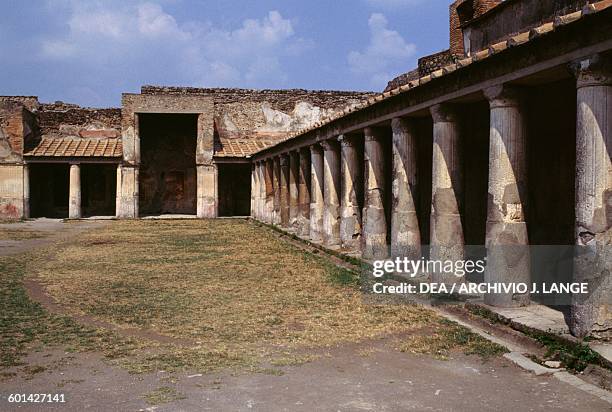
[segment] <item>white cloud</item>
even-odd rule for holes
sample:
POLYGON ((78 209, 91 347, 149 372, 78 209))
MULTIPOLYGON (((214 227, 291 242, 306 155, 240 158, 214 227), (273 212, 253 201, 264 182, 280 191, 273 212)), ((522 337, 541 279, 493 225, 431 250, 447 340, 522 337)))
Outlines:
POLYGON ((288 80, 283 63, 285 59, 303 53, 312 42, 296 36, 291 20, 285 18, 277 11, 270 11, 264 18, 244 20, 241 25, 232 30, 222 29, 209 22, 190 22, 180 23, 159 4, 151 2, 88 1, 64 0, 64 5, 68 11, 66 34, 41 41, 41 57, 93 66, 98 70, 104 65, 114 65, 125 69, 124 74, 132 74, 134 67, 138 67, 140 73, 149 71, 149 76, 140 81, 170 82, 206 86, 282 87, 288 80))
MULTIPOLYGON (((372 7, 387 9, 394 9, 411 6, 424 1, 422 0, 365 0, 366 3, 372 7)), ((429 0, 432 1, 434 0, 429 0)))
POLYGON ((384 86, 393 76, 406 71, 411 67, 411 62, 408 60, 416 54, 416 45, 406 42, 398 32, 388 29, 388 22, 384 15, 379 13, 374 13, 369 18, 368 23, 370 34, 370 39, 368 44, 363 51, 351 51, 348 56, 348 62, 352 73, 359 76, 368 77, 372 85, 378 87, 384 86))

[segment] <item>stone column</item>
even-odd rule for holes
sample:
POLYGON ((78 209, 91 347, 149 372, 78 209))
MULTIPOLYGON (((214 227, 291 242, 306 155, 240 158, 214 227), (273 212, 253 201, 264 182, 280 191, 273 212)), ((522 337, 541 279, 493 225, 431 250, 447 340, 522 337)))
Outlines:
POLYGON ((289 190, 290 168, 290 164, 289 154, 284 154, 280 156, 280 164, 281 170, 280 181, 280 208, 281 226, 285 227, 289 227, 289 217, 290 207, 289 190))
POLYGON ((363 216, 363 257, 366 259, 380 259, 388 257, 387 232, 387 219, 385 211, 385 187, 383 138, 385 138, 381 130, 374 128, 367 128, 363 131, 365 136, 364 143, 364 182, 365 194, 363 216))
POLYGON ((117 201, 116 214, 118 218, 138 218, 139 214, 139 176, 140 152, 139 121, 138 113, 134 113, 124 108, 122 115, 123 165, 120 170, 121 175, 120 179, 120 183, 117 188, 117 201))
POLYGON ((299 176, 300 160, 298 151, 290 152, 289 184, 289 226, 293 229, 297 231, 298 227, 299 205, 299 176))
POLYGON ((421 258, 421 240, 418 215, 416 206, 418 203, 417 154, 417 131, 414 123, 411 119, 395 118, 392 122, 393 167, 392 178, 392 190, 393 194, 391 220, 391 257, 405 257, 416 260, 421 258))
POLYGON ((69 183, 69 219, 77 219, 82 217, 81 204, 81 189, 80 168, 80 164, 70 164, 69 183))
POLYGON ((265 172, 266 162, 257 162, 257 172, 259 176, 259 187, 257 215, 257 219, 262 221, 266 220, 265 216, 266 210, 266 170, 265 172))
POLYGON ((23 218, 28 219, 30 216, 30 192, 29 169, 29 165, 24 163, 23 168, 23 218))
POLYGON ((574 282, 587 282, 589 291, 588 295, 574 295, 570 312, 570 329, 575 336, 583 337, 589 335, 603 339, 612 337, 612 269, 610 256, 612 241, 611 231, 612 221, 612 165, 611 161, 612 145, 612 56, 596 55, 577 62, 572 65, 577 77, 577 131, 576 135, 575 232, 576 251, 574 262, 574 282))
POLYGON ((117 166, 116 175, 116 202, 115 217, 119 218, 120 217, 119 212, 120 214, 121 202, 121 192, 120 194, 122 183, 122 169, 121 171, 122 166, 120 162, 117 166))
POLYGON ((323 204, 324 200, 323 185, 324 178, 323 163, 323 151, 320 145, 314 145, 310 147, 311 155, 311 180, 310 203, 310 240, 316 242, 323 242, 323 204))
POLYGON ((324 184, 323 182, 324 192, 323 227, 324 237, 324 244, 329 247, 335 247, 340 245, 340 201, 339 197, 340 189, 340 151, 338 142, 334 140, 329 140, 322 143, 324 151, 324 165, 323 172, 324 184))
MULTIPOLYGON (((490 103, 490 131, 488 197, 486 235, 487 259, 487 268, 485 272, 485 282, 494 283, 530 283, 530 260, 528 234, 525 216, 527 195, 526 126, 519 90, 506 86, 497 86, 484 91, 490 103)), ((485 294, 485 303, 496 306, 506 307, 523 306, 529 304, 529 294, 511 293, 507 294, 485 294)))
POLYGON ((338 139, 341 145, 341 192, 340 199, 341 209, 340 236, 342 248, 346 250, 360 250, 361 242, 362 215, 359 203, 359 195, 362 188, 362 165, 357 150, 356 138, 350 138, 342 134, 338 139))
POLYGON ((306 148, 301 148, 299 155, 300 162, 299 169, 298 202, 299 206, 298 223, 298 235, 306 237, 309 236, 310 228, 310 206, 311 174, 310 149, 306 148))
POLYGON ((197 165, 197 218, 213 218, 217 217, 217 167, 214 165, 197 165))
MULTIPOLYGON (((463 202, 463 164, 461 152, 461 140, 457 116, 453 108, 447 105, 435 105, 431 110, 433 121, 432 195, 432 202, 430 224, 430 260, 452 261, 464 259, 464 234, 462 222, 463 202)), ((455 283, 464 280, 452 274, 431 273, 431 281, 438 283, 455 283)))
POLYGON ((250 212, 250 216, 256 218, 257 198, 256 193, 260 192, 257 186, 258 182, 257 177, 257 166, 254 162, 251 165, 251 189, 250 212))
POLYGON ((264 221, 269 224, 273 224, 274 208, 274 171, 274 167, 273 159, 269 159, 265 161, 265 187, 266 193, 265 210, 264 221))
POLYGON ((279 156, 278 156, 273 159, 273 177, 274 203, 274 207, 273 218, 272 223, 276 225, 281 225, 281 164, 281 160, 279 156))

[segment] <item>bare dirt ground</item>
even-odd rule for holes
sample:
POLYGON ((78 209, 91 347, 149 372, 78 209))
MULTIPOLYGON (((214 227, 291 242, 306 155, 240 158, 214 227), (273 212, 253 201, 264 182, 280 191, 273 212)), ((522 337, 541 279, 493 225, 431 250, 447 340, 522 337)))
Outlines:
POLYGON ((43 221, 11 224, 11 232, 23 225, 37 237, 13 235, 10 249, 0 249, 0 255, 7 255, 0 270, 4 281, 0 294, 5 311, 0 318, 0 348, 3 352, 0 368, 0 410, 223 410, 330 410, 334 411, 387 410, 610 410, 610 405, 552 377, 535 377, 500 357, 501 350, 418 307, 381 307, 364 304, 348 275, 294 250, 287 252, 285 246, 262 229, 239 223, 192 222, 172 223, 43 221), (10 393, 64 393, 66 404, 9 404, 7 398, 10 393), (213 282, 219 272, 213 264, 242 258, 244 271, 232 271, 235 290, 213 282), (106 287, 128 275, 116 274, 136 259, 147 258, 132 267, 130 287, 106 287), (277 282, 255 283, 251 276, 269 276, 274 272, 277 282), (264 261, 248 247, 275 258, 264 261), (42 262, 30 254, 39 252, 51 259, 42 262), (252 296, 259 284, 266 294, 252 296), (241 234, 236 241, 225 236, 232 232, 241 234), (295 283, 292 295, 282 288, 295 283), (205 245, 196 234, 207 234, 205 245))

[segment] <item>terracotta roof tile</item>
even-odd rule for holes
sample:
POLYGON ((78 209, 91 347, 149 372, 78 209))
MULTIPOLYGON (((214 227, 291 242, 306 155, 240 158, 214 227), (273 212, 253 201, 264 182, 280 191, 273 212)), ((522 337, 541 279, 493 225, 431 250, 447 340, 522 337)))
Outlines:
POLYGON ((122 145, 119 139, 98 138, 98 139, 60 138, 43 137, 37 146, 24 153, 25 156, 34 157, 122 157, 122 145))
POLYGON ((277 143, 277 140, 239 139, 221 138, 215 142, 215 152, 214 156, 219 157, 247 157, 258 151, 271 146, 277 143))

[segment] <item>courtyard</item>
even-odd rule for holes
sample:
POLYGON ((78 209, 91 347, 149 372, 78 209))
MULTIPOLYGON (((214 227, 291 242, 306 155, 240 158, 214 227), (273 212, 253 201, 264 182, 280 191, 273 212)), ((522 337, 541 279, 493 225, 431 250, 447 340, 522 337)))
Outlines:
MULTIPOLYGON (((431 408, 441 410, 480 403, 484 409, 494 409, 514 403, 538 410, 554 407, 569 411, 589 404, 589 410, 605 410, 608 404, 549 376, 532 376, 501 357, 508 350, 423 307, 410 304, 373 304, 359 290, 359 275, 336 265, 326 257, 306 251, 280 238, 278 233, 243 219, 191 220, 77 221, 42 220, 0 224, 1 259, 0 382, 4 410, 9 393, 64 393, 70 409, 167 410, 386 410, 431 408)), ((62 409, 62 404, 52 404, 48 407, 62 409)))

